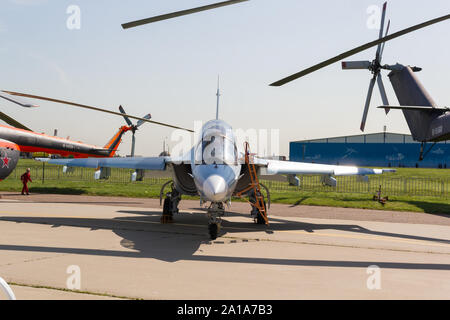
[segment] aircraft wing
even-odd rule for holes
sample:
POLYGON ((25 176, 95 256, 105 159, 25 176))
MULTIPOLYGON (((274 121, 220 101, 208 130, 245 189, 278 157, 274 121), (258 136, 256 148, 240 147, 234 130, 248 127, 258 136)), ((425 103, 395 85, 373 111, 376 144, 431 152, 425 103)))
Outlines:
POLYGON ((71 167, 83 167, 94 168, 105 167, 116 168, 137 169, 154 170, 165 171, 167 163, 171 162, 170 157, 131 157, 125 158, 117 157, 115 158, 94 158, 72 159, 58 159, 40 158, 36 158, 36 160, 48 163, 50 164, 63 165, 71 167))
POLYGON ((270 160, 255 158, 254 162, 257 166, 265 168, 264 174, 270 175, 281 174, 310 174, 327 175, 340 176, 363 175, 382 174, 386 172, 395 172, 395 169, 377 169, 363 168, 352 166, 328 165, 286 161, 270 160))

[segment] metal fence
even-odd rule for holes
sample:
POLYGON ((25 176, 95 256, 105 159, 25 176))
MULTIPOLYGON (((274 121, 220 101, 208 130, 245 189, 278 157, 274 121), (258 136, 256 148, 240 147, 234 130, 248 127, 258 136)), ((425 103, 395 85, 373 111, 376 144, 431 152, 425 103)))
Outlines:
MULTIPOLYGON (((436 197, 450 199, 450 178, 416 178, 400 177, 393 175, 383 175, 369 176, 369 182, 360 181, 358 177, 350 176, 346 176, 336 177, 338 186, 334 187, 324 185, 320 176, 299 176, 300 182, 300 186, 291 186, 288 182, 281 181, 261 180, 271 191, 288 192, 297 192, 301 191, 322 192, 354 193, 365 194, 374 194, 378 192, 381 185, 381 191, 383 195, 397 196, 423 196, 436 197)), ((64 174, 62 166, 43 165, 31 166, 33 181, 50 181, 95 182, 94 175, 95 169, 87 168, 72 168, 64 174)), ((133 170, 129 169, 117 169, 113 168, 107 182, 114 183, 130 183, 133 170)), ((153 185, 161 185, 169 180, 169 177, 156 177, 146 174, 143 181, 133 182, 133 183, 153 185)), ((8 179, 18 179, 27 167, 17 166, 8 179)))
MULTIPOLYGON (((39 181, 43 182, 48 181, 61 181, 84 182, 90 182, 99 181, 94 178, 95 169, 91 168, 71 167, 64 173, 63 166, 51 165, 44 163, 40 165, 28 166, 20 166, 19 164, 7 179, 20 179, 20 176, 24 173, 27 168, 31 168, 32 177, 33 181, 39 181)), ((136 170, 130 169, 125 169, 111 168, 111 173, 107 181, 111 183, 131 183, 131 174, 136 170)), ((162 184, 171 179, 169 178, 157 178, 146 175, 143 181, 135 182, 135 183, 158 184, 162 184)))
POLYGON ((379 176, 370 176, 368 182, 363 182, 352 176, 345 176, 337 177, 337 183, 336 187, 324 185, 320 176, 300 176, 300 186, 290 186, 287 182, 271 181, 262 181, 270 190, 283 191, 293 191, 330 192, 346 193, 375 194, 381 189, 382 195, 413 196, 424 196, 444 198, 450 199, 450 179, 426 178, 414 178, 379 176))

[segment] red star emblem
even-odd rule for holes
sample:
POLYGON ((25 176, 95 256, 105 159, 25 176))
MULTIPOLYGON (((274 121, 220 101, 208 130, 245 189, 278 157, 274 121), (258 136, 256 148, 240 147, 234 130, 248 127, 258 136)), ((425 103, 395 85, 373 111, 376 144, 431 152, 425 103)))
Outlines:
POLYGON ((10 158, 6 157, 8 156, 6 154, 5 157, 1 158, 3 162, 3 164, 2 168, 6 167, 9 168, 9 164, 10 158))

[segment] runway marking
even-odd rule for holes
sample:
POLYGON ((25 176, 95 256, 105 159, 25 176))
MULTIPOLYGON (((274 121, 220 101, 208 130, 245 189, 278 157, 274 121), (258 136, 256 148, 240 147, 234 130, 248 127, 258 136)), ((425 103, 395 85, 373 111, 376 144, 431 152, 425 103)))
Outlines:
MULTIPOLYGON (((353 235, 330 233, 310 232, 298 230, 282 230, 276 231, 268 229, 269 230, 256 230, 251 228, 239 227, 222 227, 223 229, 259 232, 270 231, 274 233, 288 233, 312 236, 335 238, 342 238, 366 240, 384 241, 394 243, 404 243, 438 247, 450 248, 450 244, 435 243, 429 240, 394 239, 390 237, 382 236, 377 236, 353 235)), ((113 218, 97 218, 74 216, 64 216, 44 215, 37 213, 30 213, 34 215, 38 215, 43 218, 62 218, 77 219, 94 220, 115 222, 138 223, 157 225, 161 225, 161 222, 134 220, 129 220, 113 218)), ((205 225, 175 223, 171 223, 167 225, 183 226, 186 227, 207 228, 205 225)), ((19 214, 27 216, 31 214, 29 213, 12 212, 0 211, 0 214, 12 214, 16 215, 19 214)), ((264 238, 262 239, 250 239, 253 240, 273 241, 272 239, 264 238)), ((238 238, 229 236, 229 238, 238 238)))

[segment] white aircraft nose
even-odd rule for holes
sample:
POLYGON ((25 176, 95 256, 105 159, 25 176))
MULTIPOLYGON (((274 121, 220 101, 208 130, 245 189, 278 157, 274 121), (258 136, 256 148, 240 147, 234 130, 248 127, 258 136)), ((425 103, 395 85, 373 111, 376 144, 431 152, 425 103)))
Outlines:
POLYGON ((203 192, 205 196, 206 196, 208 200, 216 202, 225 201, 228 191, 228 187, 226 182, 224 178, 218 175, 211 175, 204 181, 203 186, 203 192))

